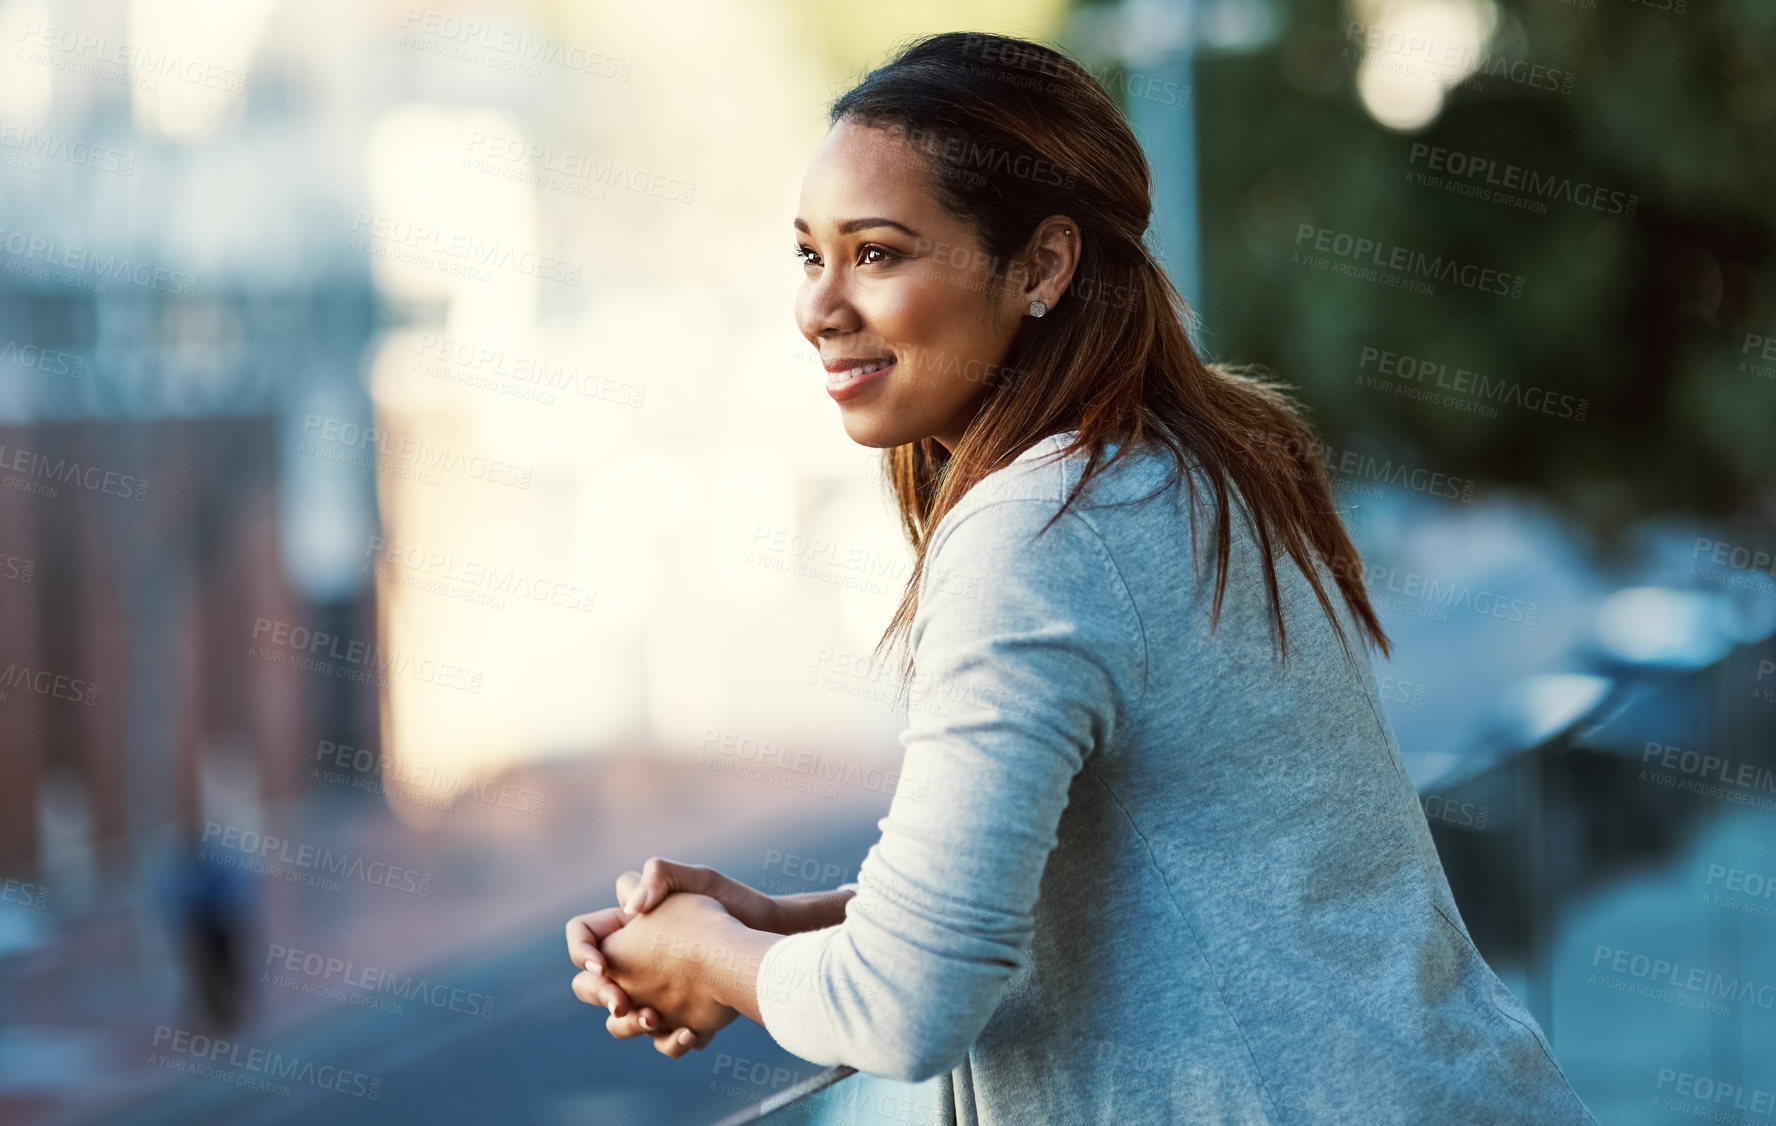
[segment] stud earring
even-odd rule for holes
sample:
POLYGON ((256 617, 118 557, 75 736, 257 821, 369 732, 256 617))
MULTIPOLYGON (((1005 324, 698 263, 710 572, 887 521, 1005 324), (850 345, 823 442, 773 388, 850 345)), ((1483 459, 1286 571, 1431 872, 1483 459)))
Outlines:
POLYGON ((1029 312, 1031 316, 1039 318, 1043 316, 1047 310, 1046 304, 1041 301, 1037 300, 1031 302, 1029 306, 1029 312))

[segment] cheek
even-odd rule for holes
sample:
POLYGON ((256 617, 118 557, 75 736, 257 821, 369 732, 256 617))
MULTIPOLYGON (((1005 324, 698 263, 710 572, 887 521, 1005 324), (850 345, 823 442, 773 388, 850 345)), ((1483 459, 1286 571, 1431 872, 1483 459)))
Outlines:
POLYGON ((967 279, 945 275, 914 278, 888 292, 884 291, 869 313, 873 329, 889 341, 920 346, 934 353, 972 355, 991 332, 979 294, 963 283, 967 279))
POLYGON ((869 312, 869 318, 872 328, 889 342, 924 343, 942 331, 941 302, 936 299, 932 291, 937 288, 932 282, 919 280, 893 287, 878 294, 869 312))

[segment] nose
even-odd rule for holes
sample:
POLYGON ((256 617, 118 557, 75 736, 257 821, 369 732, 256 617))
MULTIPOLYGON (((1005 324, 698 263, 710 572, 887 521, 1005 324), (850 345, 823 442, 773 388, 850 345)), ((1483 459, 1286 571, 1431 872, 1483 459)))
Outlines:
POLYGON ((850 298, 848 274, 844 269, 823 268, 818 276, 805 280, 798 296, 796 311, 798 326, 805 337, 817 346, 820 339, 854 333, 862 327, 862 319, 850 298))

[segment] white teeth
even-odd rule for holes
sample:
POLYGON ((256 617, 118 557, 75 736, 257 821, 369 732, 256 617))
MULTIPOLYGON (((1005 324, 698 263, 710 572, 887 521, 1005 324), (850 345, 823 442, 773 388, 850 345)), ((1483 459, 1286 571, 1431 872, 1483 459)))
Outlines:
POLYGON ((835 378, 842 381, 854 379, 862 375, 872 373, 892 364, 894 360, 890 358, 874 361, 856 368, 846 370, 835 374, 835 378))

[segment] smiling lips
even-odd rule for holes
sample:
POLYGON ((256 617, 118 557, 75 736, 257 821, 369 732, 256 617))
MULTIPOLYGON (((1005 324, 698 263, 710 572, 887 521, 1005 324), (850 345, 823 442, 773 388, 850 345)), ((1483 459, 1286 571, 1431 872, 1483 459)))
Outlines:
POLYGON ((897 362, 896 358, 890 355, 872 358, 841 358, 825 361, 824 366, 827 371, 827 390, 834 399, 841 402, 859 392, 883 373, 893 368, 897 362))

